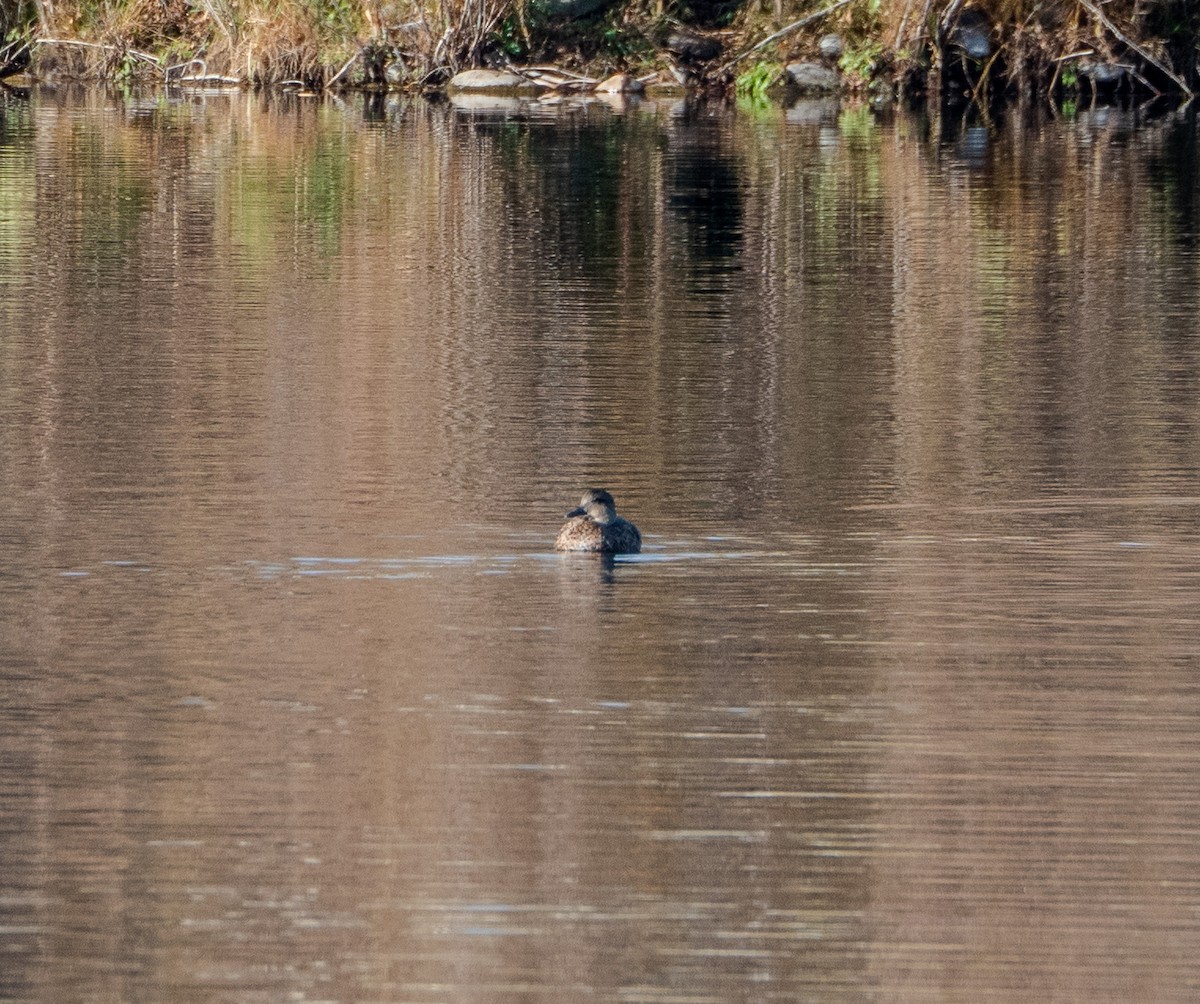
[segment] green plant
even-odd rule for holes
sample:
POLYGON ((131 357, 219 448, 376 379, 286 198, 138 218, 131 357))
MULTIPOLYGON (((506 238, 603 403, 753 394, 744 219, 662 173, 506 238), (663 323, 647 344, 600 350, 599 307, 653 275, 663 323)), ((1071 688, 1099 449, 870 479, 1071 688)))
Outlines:
POLYGON ((839 60, 839 67, 846 75, 865 80, 871 79, 879 63, 882 53, 882 45, 877 40, 865 43, 859 47, 847 48, 839 60))
POLYGON ((735 85, 736 94, 740 97, 746 97, 756 101, 765 99, 768 91, 776 85, 782 79, 783 69, 777 64, 760 60, 736 78, 735 85))
POLYGON ((527 33, 523 30, 519 15, 515 12, 502 20, 491 36, 491 42, 510 58, 517 59, 523 59, 527 52, 527 33))
POLYGON ((136 75, 138 66, 136 58, 130 53, 125 53, 121 57, 118 65, 115 70, 114 77, 117 83, 123 85, 132 82, 136 75))

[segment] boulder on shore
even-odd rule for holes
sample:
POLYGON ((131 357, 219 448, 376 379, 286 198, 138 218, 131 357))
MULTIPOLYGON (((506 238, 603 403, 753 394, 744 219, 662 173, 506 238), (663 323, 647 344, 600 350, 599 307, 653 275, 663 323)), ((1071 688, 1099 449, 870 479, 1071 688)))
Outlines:
POLYGON ((454 76, 446 87, 450 93, 463 92, 511 95, 520 94, 535 94, 540 91, 535 84, 523 77, 511 72, 481 68, 462 71, 454 76))
POLYGON ((992 51, 991 36, 992 27, 985 14, 978 10, 968 9, 960 17, 949 37, 950 43, 958 48, 970 59, 981 62, 989 57, 992 51))
POLYGON ((598 12, 611 4, 613 0, 533 0, 532 6, 539 12, 552 18, 560 18, 568 20, 574 20, 584 18, 598 12))
POLYGON ((708 62, 720 56, 723 50, 721 42, 715 38, 697 33, 685 31, 676 31, 667 36, 666 48, 685 62, 692 63, 708 62))
POLYGON ((1096 62, 1089 60, 1080 61, 1079 68, 1080 75, 1090 80, 1098 87, 1111 87, 1121 83, 1126 73, 1126 69, 1122 64, 1107 62, 1096 62))
POLYGON ((786 68, 786 76, 790 85, 804 93, 819 94, 835 93, 842 88, 842 78, 836 71, 817 63, 805 62, 790 63, 786 68))

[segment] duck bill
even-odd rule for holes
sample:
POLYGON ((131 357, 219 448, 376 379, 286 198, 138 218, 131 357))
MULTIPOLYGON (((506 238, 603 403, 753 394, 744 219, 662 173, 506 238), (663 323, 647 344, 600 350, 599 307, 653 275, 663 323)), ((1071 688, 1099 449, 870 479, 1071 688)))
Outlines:
POLYGON ((571 518, 585 515, 586 513, 585 509, 581 507, 577 507, 566 514, 566 518, 571 518))

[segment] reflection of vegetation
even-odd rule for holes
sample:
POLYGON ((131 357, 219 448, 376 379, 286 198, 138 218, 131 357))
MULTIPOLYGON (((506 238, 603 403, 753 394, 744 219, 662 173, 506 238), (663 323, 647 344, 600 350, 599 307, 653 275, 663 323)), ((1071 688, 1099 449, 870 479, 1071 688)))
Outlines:
POLYGON ((856 141, 861 141, 869 137, 872 143, 876 141, 879 131, 877 119, 868 107, 860 104, 843 107, 839 112, 838 119, 839 133, 843 140, 851 142, 856 141))
MULTIPOLYGON (((746 452, 746 469, 768 469, 792 448, 794 464, 810 462, 814 451, 863 450, 882 415, 854 396, 858 379, 893 364, 916 419, 938 408, 954 413, 962 384, 984 387, 988 414, 1001 424, 1064 396, 1034 385, 1025 401, 1011 370, 1014 340, 1038 336, 1063 347, 1061 367, 1073 366, 1076 333, 1110 330, 1108 311, 1151 315, 1166 282, 1191 282, 1191 274, 1144 268, 1172 237, 1182 241, 1197 230, 1195 134, 1186 128, 1144 131, 1113 157, 1112 119, 1022 131, 1020 147, 1000 129, 989 137, 1000 155, 970 165, 936 127, 927 140, 909 121, 883 125, 863 107, 825 118, 580 116, 555 122, 457 117, 436 110, 394 119, 390 131, 355 126, 353 115, 248 101, 223 121, 215 103, 202 113, 180 106, 96 117, 45 117, 38 136, 39 157, 67 166, 21 188, 37 207, 14 207, 12 224, 0 214, 4 248, 38 246, 22 260, 61 263, 44 282, 46 303, 81 311, 99 293, 117 312, 136 302, 147 271, 175 268, 184 285, 204 282, 219 313, 243 281, 270 304, 293 302, 297 271, 330 279, 329 295, 374 303, 382 318, 430 310, 488 321, 461 329, 461 367, 483 374, 468 389, 473 407, 490 394, 503 430, 512 376, 533 366, 511 360, 530 343, 511 334, 520 325, 548 332, 535 349, 560 362, 539 389, 521 387, 522 401, 550 399, 588 366, 584 343, 605 368, 589 378, 644 380, 647 413, 622 418, 652 439, 663 422, 693 423, 708 431, 762 403, 736 448, 746 452), (1086 281, 1092 293, 1068 322, 1044 309, 1045 287, 1086 281), (780 393, 805 409, 768 428, 780 393), (461 305, 470 296, 487 303, 486 315, 461 305), (1160 194, 1113 200, 1113 190, 1160 194), (1156 144, 1162 155, 1147 168, 1146 147, 1156 144), (411 251, 416 267, 396 267, 411 251)), ((176 303, 168 283, 152 310, 176 303)), ((6 277, 21 263, 1 254, 6 277)))
POLYGON ((498 180, 507 189, 503 202, 512 225, 521 228, 535 226, 547 255, 556 260, 575 263, 579 268, 601 273, 612 269, 616 259, 613 251, 629 238, 624 232, 628 222, 613 210, 630 180, 626 168, 624 147, 636 125, 621 118, 571 132, 566 142, 559 130, 510 123, 495 132, 485 131, 505 167, 498 180))
MULTIPOLYGON (((32 242, 36 205, 36 188, 19 181, 36 176, 36 162, 28 104, 0 108, 0 345, 22 330, 28 308, 20 295, 13 295, 8 288, 11 284, 14 288, 30 260, 26 247, 32 242)), ((2 355, 7 359, 11 353, 3 351, 2 355)))
POLYGON ((306 254, 318 259, 335 255, 340 247, 345 220, 355 201, 355 175, 351 169, 349 152, 338 133, 321 131, 314 146, 304 151, 302 161, 293 161, 296 152, 286 147, 278 154, 266 151, 242 162, 232 178, 236 195, 235 214, 231 221, 238 243, 246 249, 256 249, 259 256, 272 257, 280 246, 294 245, 298 236, 306 254))

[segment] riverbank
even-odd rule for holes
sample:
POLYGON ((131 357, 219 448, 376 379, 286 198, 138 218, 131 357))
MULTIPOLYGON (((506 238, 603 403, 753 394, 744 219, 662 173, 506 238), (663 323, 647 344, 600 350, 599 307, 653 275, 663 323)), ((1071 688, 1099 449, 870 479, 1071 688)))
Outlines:
POLYGON ((749 5, 732 0, 695 0, 671 7, 658 0, 452 0, 428 6, 403 0, 281 0, 240 4, 225 0, 136 0, 103 4, 90 0, 55 5, 38 0, 34 4, 5 9, 4 33, 12 40, 0 52, 0 77, 75 78, 112 81, 338 88, 428 89, 446 87, 459 72, 472 68, 553 67, 562 74, 553 86, 577 90, 624 73, 639 85, 661 83, 710 92, 766 95, 784 87, 868 91, 880 98, 925 94, 978 101, 1036 97, 1067 99, 1080 94, 1138 100, 1160 94, 1191 98, 1199 80, 1200 6, 1185 0, 1146 5, 1132 0, 1066 0, 1040 4, 1025 0, 845 0, 749 5))

